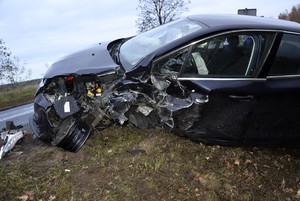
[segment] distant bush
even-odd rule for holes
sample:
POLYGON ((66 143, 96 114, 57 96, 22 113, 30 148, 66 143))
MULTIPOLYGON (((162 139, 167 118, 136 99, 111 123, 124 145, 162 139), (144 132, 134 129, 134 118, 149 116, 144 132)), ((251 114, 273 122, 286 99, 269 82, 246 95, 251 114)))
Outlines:
POLYGON ((39 80, 31 80, 29 81, 17 83, 12 84, 0 85, 0 110, 11 108, 17 106, 28 103, 33 102, 34 96, 39 80))

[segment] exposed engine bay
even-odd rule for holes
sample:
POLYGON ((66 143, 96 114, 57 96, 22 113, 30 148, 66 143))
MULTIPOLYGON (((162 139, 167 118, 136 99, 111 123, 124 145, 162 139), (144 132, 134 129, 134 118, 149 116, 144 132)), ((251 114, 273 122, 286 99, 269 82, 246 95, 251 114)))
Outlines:
POLYGON ((35 103, 35 114, 31 122, 31 127, 35 135, 43 141, 52 145, 61 147, 69 151, 75 152, 78 151, 88 138, 92 131, 99 132, 116 122, 122 126, 127 121, 140 128, 151 128, 157 126, 164 126, 167 132, 176 131, 179 135, 193 126, 194 122, 199 116, 200 106, 208 101, 208 97, 197 93, 190 92, 182 87, 177 79, 169 80, 165 78, 161 79, 152 75, 142 79, 128 78, 118 67, 113 71, 107 72, 99 75, 61 76, 43 80, 40 88, 37 92, 35 103), (184 113, 185 119, 180 117, 184 113), (173 92, 174 96, 169 94, 173 92))

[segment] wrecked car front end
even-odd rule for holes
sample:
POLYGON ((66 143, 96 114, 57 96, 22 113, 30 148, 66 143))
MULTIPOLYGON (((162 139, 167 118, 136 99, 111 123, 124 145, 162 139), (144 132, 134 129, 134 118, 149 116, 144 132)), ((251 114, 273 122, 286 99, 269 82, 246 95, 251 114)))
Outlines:
MULTIPOLYGON (((208 97, 194 92, 190 92, 182 86, 176 78, 157 76, 150 72, 155 50, 161 45, 148 33, 134 38, 137 40, 120 39, 112 42, 102 43, 77 53, 70 55, 55 63, 48 70, 37 91, 34 103, 34 115, 30 122, 34 135, 46 143, 74 152, 78 151, 93 131, 98 132, 115 122, 122 125, 127 121, 140 128, 150 128, 163 124, 167 131, 178 130, 184 131, 192 127, 193 123, 198 116, 199 106, 207 101, 208 97), (185 111, 186 119, 181 118, 185 111), (174 93, 166 91, 173 88, 174 93), (123 54, 119 53, 123 50, 123 54)), ((175 23, 185 26, 188 22, 193 26, 197 26, 193 23, 186 20, 167 25, 179 27, 175 23)), ((169 35, 165 40, 167 44, 171 44, 172 40, 176 40, 175 35, 171 40, 169 35)), ((157 35, 157 38, 161 38, 159 31, 155 30, 151 34, 157 35)))
POLYGON ((105 44, 98 44, 98 45, 67 57, 52 65, 46 74, 37 91, 34 103, 35 114, 30 122, 30 126, 34 134, 41 140, 54 146, 58 146, 70 151, 75 152, 79 150, 90 134, 92 130, 98 127, 104 127, 110 123, 111 116, 108 116, 107 110, 111 110, 108 106, 110 100, 108 98, 111 94, 112 89, 121 79, 124 75, 124 71, 116 64, 112 60, 107 50, 105 44), (82 69, 82 66, 86 66, 88 68, 82 69))
POLYGON ((100 109, 104 103, 97 97, 102 94, 100 90, 107 89, 102 84, 103 88, 98 87, 99 80, 94 77, 75 77, 69 76, 67 77, 57 77, 50 80, 42 90, 42 92, 38 93, 35 99, 35 106, 34 104, 35 113, 30 125, 35 135, 42 140, 54 146, 58 146, 70 151, 76 151, 81 147, 88 137, 92 129, 98 125, 98 121, 104 124, 106 123, 105 119, 109 119, 105 114, 105 112, 100 109))
POLYGON ((115 122, 122 125, 127 121, 140 128, 150 128, 163 124, 167 131, 172 131, 175 127, 178 130, 186 130, 192 126, 193 122, 198 116, 199 104, 203 104, 207 101, 207 97, 194 93, 187 94, 187 91, 182 88, 176 80, 161 79, 147 73, 132 73, 126 74, 125 70, 121 67, 116 65, 114 69, 106 70, 97 74, 87 74, 79 75, 75 74, 63 75, 58 75, 51 78, 47 78, 42 81, 36 95, 35 99, 34 108, 35 112, 30 124, 34 134, 43 141, 53 146, 57 146, 69 151, 74 152, 78 151, 88 138, 92 131, 98 132, 115 122), (173 96, 166 92, 170 86, 179 88, 181 92, 173 96), (185 119, 181 118, 184 112, 187 108, 191 108, 186 113, 191 113, 185 119))

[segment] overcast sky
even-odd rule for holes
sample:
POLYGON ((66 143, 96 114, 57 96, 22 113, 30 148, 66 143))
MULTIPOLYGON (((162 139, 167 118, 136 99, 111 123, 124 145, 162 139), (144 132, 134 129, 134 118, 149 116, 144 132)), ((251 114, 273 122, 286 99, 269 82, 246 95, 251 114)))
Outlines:
MULTIPOLYGON (((136 22, 138 12, 136 8, 138 4, 138 0, 0 0, 0 37, 5 41, 6 45, 12 52, 16 56, 20 59, 21 63, 26 63, 26 67, 32 69, 32 78, 40 78, 46 72, 46 65, 50 65, 58 59, 70 53, 87 47, 95 43, 134 35, 137 33, 136 22)), ((258 16, 277 18, 280 13, 290 9, 300 3, 300 0, 238 0, 191 0, 189 7, 189 11, 182 16, 194 14, 216 13, 227 14, 236 14, 238 9, 251 8, 256 8, 258 16)))

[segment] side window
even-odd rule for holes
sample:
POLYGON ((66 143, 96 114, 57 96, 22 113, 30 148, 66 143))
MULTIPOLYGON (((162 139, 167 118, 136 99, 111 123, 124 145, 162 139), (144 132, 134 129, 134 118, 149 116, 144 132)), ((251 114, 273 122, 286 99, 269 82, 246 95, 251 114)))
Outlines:
POLYGON ((254 59, 254 51, 257 46, 257 37, 249 34, 241 33, 235 33, 231 34, 228 34, 215 37, 196 44, 194 45, 190 55, 189 54, 190 65, 186 65, 183 71, 182 77, 241 77, 248 76, 250 68, 254 59))
POLYGON ((193 43, 187 47, 179 49, 156 60, 153 64, 152 72, 165 75, 172 75, 176 74, 179 77, 189 78, 214 77, 252 77, 255 69, 260 67, 260 62, 265 55, 274 37, 274 34, 265 32, 237 32, 235 33, 231 33, 220 35, 203 40, 197 43, 193 43))
POLYGON ((298 35, 288 34, 284 34, 283 36, 279 47, 277 53, 270 70, 269 75, 273 76, 286 75, 293 75, 300 74, 300 36, 298 35))

